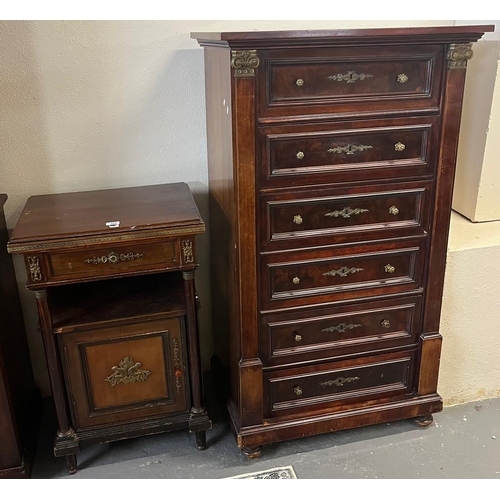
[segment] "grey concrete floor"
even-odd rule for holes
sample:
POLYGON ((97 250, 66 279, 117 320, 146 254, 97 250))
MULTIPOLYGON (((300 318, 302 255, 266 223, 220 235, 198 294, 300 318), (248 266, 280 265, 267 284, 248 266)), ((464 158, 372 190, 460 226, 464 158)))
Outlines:
POLYGON ((238 450, 223 410, 216 406, 208 406, 215 425, 207 434, 208 447, 204 452, 196 449, 194 437, 184 430, 112 443, 82 447, 78 457, 79 470, 73 477, 66 473, 64 459, 52 457, 54 419, 51 411, 45 411, 32 477, 38 479, 198 479, 224 478, 284 466, 292 466, 298 479, 356 479, 369 478, 392 479, 473 479, 500 478, 500 399, 491 399, 447 408, 442 413, 434 414, 434 423, 426 428, 420 428, 411 420, 377 425, 264 446, 261 457, 250 461, 238 450))

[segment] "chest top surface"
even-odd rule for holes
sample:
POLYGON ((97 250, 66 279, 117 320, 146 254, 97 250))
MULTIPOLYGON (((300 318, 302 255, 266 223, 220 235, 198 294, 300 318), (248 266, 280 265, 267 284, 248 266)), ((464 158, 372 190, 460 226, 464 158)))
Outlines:
POLYGON ((169 184, 80 192, 32 196, 28 200, 17 224, 13 231, 9 246, 10 253, 20 252, 26 244, 92 236, 106 236, 141 233, 145 231, 162 230, 197 233, 204 232, 204 224, 187 184, 182 183, 169 184))

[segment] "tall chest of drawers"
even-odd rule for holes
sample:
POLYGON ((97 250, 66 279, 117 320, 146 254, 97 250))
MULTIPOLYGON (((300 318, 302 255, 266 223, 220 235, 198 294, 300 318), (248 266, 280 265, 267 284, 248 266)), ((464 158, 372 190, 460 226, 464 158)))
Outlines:
POLYGON ((467 61, 472 55, 472 44, 493 26, 463 26, 459 27, 288 32, 192 33, 205 51, 212 281, 217 354, 230 367, 231 387, 228 405, 231 423, 239 447, 250 457, 259 456, 263 444, 321 433, 413 417, 424 426, 432 421, 432 414, 443 409, 437 387, 441 342, 439 324, 456 154, 467 61))

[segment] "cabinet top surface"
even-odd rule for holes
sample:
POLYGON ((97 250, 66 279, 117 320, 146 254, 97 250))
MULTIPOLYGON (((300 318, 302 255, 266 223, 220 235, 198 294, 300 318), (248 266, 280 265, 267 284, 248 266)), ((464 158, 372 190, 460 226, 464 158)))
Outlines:
POLYGON ((94 235, 104 236, 138 232, 148 230, 160 230, 177 229, 195 232, 203 232, 204 224, 187 184, 183 183, 168 184, 93 191, 31 196, 28 200, 17 224, 13 231, 9 245, 9 251, 14 252, 17 245, 62 239, 83 237, 94 235))
POLYGON ((320 30, 270 31, 222 32, 197 32, 191 33, 191 37, 201 42, 223 43, 254 42, 302 41, 306 44, 315 41, 329 42, 333 44, 349 42, 370 43, 374 41, 387 42, 413 38, 417 40, 451 42, 457 43, 468 40, 473 41, 478 39, 486 32, 494 31, 494 25, 474 25, 470 26, 436 26, 404 28, 405 27, 390 28, 350 29, 320 30))

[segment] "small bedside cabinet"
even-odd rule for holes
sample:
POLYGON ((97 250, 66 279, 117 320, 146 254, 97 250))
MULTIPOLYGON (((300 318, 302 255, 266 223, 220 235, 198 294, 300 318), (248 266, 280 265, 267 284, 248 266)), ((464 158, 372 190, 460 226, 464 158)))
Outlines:
POLYGON ((77 469, 76 457, 80 442, 97 443, 185 428, 195 433, 198 449, 205 449, 205 431, 212 426, 204 405, 194 274, 196 268, 195 235, 204 232, 205 227, 186 183, 160 185, 30 197, 8 243, 8 252, 24 254, 28 278, 27 287, 35 293, 48 368, 59 428, 55 438, 54 452, 56 456, 65 456, 68 471, 73 474, 77 469))

